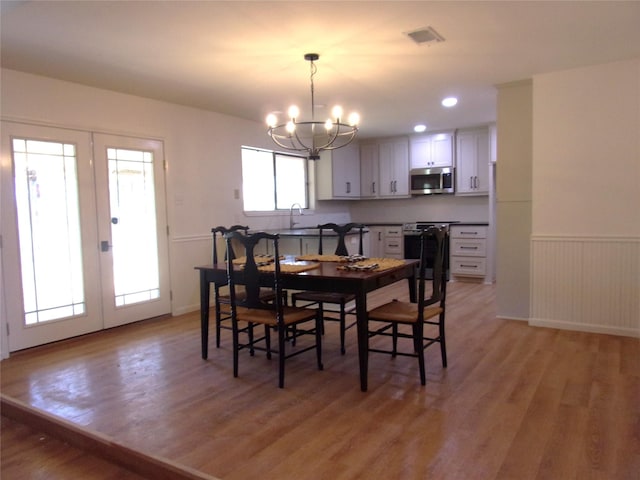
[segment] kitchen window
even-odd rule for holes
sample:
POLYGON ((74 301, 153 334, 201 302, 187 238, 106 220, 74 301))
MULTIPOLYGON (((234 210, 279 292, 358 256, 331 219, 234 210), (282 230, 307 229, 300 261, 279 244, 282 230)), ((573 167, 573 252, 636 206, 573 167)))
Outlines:
POLYGON ((242 172, 243 182, 242 187, 243 193, 244 211, 265 212, 283 210, 289 210, 292 204, 298 204, 304 209, 308 208, 308 182, 307 159, 303 157, 247 147, 242 147, 242 172))

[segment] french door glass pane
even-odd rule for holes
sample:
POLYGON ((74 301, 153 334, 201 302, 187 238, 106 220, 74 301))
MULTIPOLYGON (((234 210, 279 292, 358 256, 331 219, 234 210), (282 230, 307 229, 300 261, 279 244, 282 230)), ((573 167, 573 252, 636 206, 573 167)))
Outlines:
POLYGON ((29 325, 84 314, 86 306, 84 295, 76 155, 76 149, 73 144, 14 138, 12 142, 15 174, 15 188, 20 248, 20 260, 24 301, 25 323, 29 325))
POLYGON ((109 186, 112 239, 115 300, 116 307, 152 300, 159 297, 160 289, 155 201, 155 193, 153 171, 153 156, 152 152, 125 149, 107 148, 109 175, 109 186))

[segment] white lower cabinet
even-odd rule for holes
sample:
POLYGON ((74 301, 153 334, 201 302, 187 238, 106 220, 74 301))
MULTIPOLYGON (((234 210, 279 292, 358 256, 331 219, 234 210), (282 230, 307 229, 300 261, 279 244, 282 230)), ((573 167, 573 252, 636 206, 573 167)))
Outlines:
POLYGON ((452 276, 484 278, 487 273, 487 226, 467 225, 450 225, 450 267, 452 276))
POLYGON ((369 232, 368 241, 368 250, 364 253, 370 258, 396 258, 400 259, 404 258, 404 249, 402 231, 402 225, 396 226, 376 226, 368 227, 369 232))
POLYGON ((403 259, 404 255, 403 234, 401 225, 396 226, 388 226, 384 228, 384 248, 383 246, 384 253, 383 257, 403 259))

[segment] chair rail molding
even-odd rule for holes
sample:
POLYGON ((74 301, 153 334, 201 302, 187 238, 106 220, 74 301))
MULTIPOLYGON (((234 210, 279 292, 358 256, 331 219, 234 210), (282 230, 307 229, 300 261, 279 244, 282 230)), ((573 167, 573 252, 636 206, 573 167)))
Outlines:
POLYGON ((640 337, 640 238, 628 236, 580 236, 532 235, 531 240, 531 289, 530 318, 530 325, 635 337, 640 337))

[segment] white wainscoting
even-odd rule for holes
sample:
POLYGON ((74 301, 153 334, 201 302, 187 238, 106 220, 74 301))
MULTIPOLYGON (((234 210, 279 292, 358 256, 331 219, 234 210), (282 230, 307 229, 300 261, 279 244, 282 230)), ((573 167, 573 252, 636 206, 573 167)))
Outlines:
POLYGON ((186 235, 173 237, 171 241, 172 275, 172 290, 173 294, 172 311, 173 315, 179 315, 199 310, 200 306, 199 287, 199 275, 194 266, 211 264, 212 246, 212 234, 200 234, 198 235, 186 235))
POLYGON ((581 237, 533 236, 531 246, 531 316, 529 321, 531 325, 636 337, 640 337, 640 238, 622 237, 581 237))

